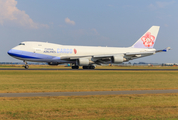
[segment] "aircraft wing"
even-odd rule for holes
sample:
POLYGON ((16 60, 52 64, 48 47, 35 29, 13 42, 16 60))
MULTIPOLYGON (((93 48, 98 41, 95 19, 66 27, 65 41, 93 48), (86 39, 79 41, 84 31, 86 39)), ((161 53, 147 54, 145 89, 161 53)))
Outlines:
POLYGON ((105 58, 109 58, 115 55, 119 55, 117 54, 113 54, 111 55, 94 55, 80 56, 64 56, 60 57, 60 59, 65 60, 72 60, 80 58, 89 57, 95 58, 96 59, 105 58))
POLYGON ((114 56, 119 56, 132 57, 138 57, 139 55, 139 57, 143 55, 146 56, 144 55, 148 55, 155 54, 154 50, 153 52, 136 52, 138 53, 131 52, 118 54, 104 55, 94 56, 92 57, 96 59, 99 58, 97 59, 102 58, 110 58, 114 56))
POLYGON ((136 53, 132 52, 126 53, 113 54, 103 55, 94 55, 80 56, 63 56, 59 58, 62 60, 75 60, 80 58, 91 57, 91 60, 94 62, 98 61, 96 62, 100 62, 104 61, 102 62, 110 61, 113 56, 121 56, 125 58, 132 59, 140 57, 148 56, 156 53, 154 52, 156 51, 151 51, 153 52, 140 52, 136 53))
POLYGON ((114 56, 115 57, 123 58, 123 62, 124 62, 134 59, 147 56, 155 54, 155 51, 151 51, 153 52, 145 52, 131 53, 124 53, 116 54, 106 55, 102 55, 92 56, 92 59, 91 59, 94 63, 99 64, 111 61, 112 61, 114 56))
POLYGON ((143 56, 148 55, 155 54, 155 52, 153 51, 151 52, 142 52, 130 53, 126 53, 125 56, 126 56, 130 57, 128 56, 135 57, 142 55, 145 55, 143 56))
MULTIPOLYGON (((75 63, 75 61, 80 59, 83 58, 89 59, 91 65, 92 64, 97 64, 99 65, 107 63, 116 63, 114 62, 112 61, 115 60, 121 60, 122 63, 123 62, 127 62, 127 61, 143 57, 152 55, 159 52, 165 52, 171 49, 170 48, 169 46, 168 48, 161 50, 154 51, 156 50, 151 51, 135 52, 117 53, 119 54, 107 54, 95 55, 91 55, 75 56, 63 56, 52 58, 54 59, 58 60, 57 59, 69 61, 74 61, 75 63)), ((120 63, 120 61, 118 62, 117 63, 120 63)))

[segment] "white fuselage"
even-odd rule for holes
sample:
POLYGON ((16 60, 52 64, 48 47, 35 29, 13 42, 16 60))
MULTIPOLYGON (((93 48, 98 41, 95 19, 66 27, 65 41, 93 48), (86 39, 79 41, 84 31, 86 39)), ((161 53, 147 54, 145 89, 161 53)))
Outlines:
POLYGON ((94 56, 100 56, 115 55, 119 55, 117 54, 124 56, 124 54, 129 53, 155 52, 157 50, 153 49, 135 48, 129 47, 125 48, 115 47, 103 47, 85 46, 73 46, 56 44, 44 42, 22 42, 21 44, 15 47, 8 51, 8 54, 15 58, 26 61, 41 62, 49 62, 68 63, 73 63, 72 58, 86 58, 90 60, 94 56))

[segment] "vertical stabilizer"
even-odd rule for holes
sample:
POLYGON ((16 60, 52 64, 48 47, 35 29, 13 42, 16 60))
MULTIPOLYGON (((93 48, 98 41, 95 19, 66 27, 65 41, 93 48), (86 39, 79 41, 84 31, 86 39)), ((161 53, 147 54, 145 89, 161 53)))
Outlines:
POLYGON ((133 45, 130 47, 137 48, 153 48, 156 41, 157 36, 160 26, 152 26, 138 41, 133 45))

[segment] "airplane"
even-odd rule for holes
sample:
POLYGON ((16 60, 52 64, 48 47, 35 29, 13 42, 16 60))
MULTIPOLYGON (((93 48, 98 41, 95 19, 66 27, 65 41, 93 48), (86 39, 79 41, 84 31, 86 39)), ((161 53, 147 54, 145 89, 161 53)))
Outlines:
POLYGON ((50 65, 56 65, 65 63, 72 64, 72 69, 79 69, 79 66, 83 66, 83 69, 95 69, 96 64, 97 65, 108 64, 118 63, 117 64, 130 61, 129 60, 135 59, 152 55, 159 52, 166 52, 171 49, 170 48, 169 46, 168 48, 161 50, 157 50, 153 48, 155 44, 157 36, 160 26, 152 26, 139 40, 130 47, 107 47, 85 46, 78 46, 64 45, 56 44, 45 42, 40 42, 28 41, 22 42, 17 46, 9 50, 8 53, 11 56, 17 59, 22 60, 25 62, 25 69, 29 68, 27 61, 38 62, 46 62, 50 65))

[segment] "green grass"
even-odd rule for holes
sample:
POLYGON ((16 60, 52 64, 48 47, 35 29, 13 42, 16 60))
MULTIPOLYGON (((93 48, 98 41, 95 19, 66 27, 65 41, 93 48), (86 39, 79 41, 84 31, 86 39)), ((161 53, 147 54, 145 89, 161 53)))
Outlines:
POLYGON ((56 71, 17 71, 13 70, 11 71, 7 70, 9 71, 0 71, 0 92, 3 93, 14 92, 12 93, 21 92, 48 92, 71 91, 103 91, 126 90, 143 90, 164 89, 178 89, 178 72, 174 71, 163 71, 159 72, 155 71, 145 71, 141 72, 125 71, 56 71))
POLYGON ((97 66, 96 69, 178 69, 178 67, 176 66, 97 66))
MULTIPOLYGON (((56 65, 52 66, 48 65, 29 65, 29 69, 30 68, 36 69, 34 68, 39 69, 57 69, 55 68, 62 69, 60 68, 65 69, 69 69, 72 67, 67 67, 63 65, 54 66, 56 65)), ((0 65, 0 68, 19 68, 24 69, 24 65, 0 65)))
POLYGON ((126 119, 132 120, 145 119, 177 119, 178 117, 177 110, 178 112, 178 94, 166 94, 162 95, 123 95, 101 96, 95 96, 73 97, 47 97, 25 98, 0 98, 0 119, 25 119, 23 120, 30 119, 48 119, 55 120, 62 119, 60 120, 71 119, 101 120, 126 119))
MULTIPOLYGON (((40 120, 46 119, 57 120, 59 119, 64 120, 82 119, 83 120, 112 120, 125 119, 129 120, 156 119, 160 120, 164 119, 175 120, 178 118, 178 94, 160 94, 152 95, 149 94, 145 95, 117 95, 95 96, 87 96, 65 97, 40 97, 18 98, 0 98, 0 119, 5 119, 9 120, 14 119, 31 120, 35 119, 40 120)), ((101 91, 124 90, 142 90, 165 89, 178 89, 178 71, 108 71, 86 71, 88 70, 80 71, 57 71, 40 71, 38 70, 34 71, 18 70, 20 71, 10 70, 6 71, 0 70, 0 93, 6 93, 11 92, 15 93, 20 92, 46 92, 69 91, 101 91)))
MULTIPOLYGON (((96 66, 96 69, 178 69, 178 66, 96 66)), ((33 68, 34 69, 71 69, 71 67, 63 65, 54 66, 46 65, 29 65, 29 69, 33 68)), ((0 68, 19 68, 24 69, 23 65, 0 65, 0 68)), ((82 67, 78 68, 81 69, 82 69, 82 67)))

